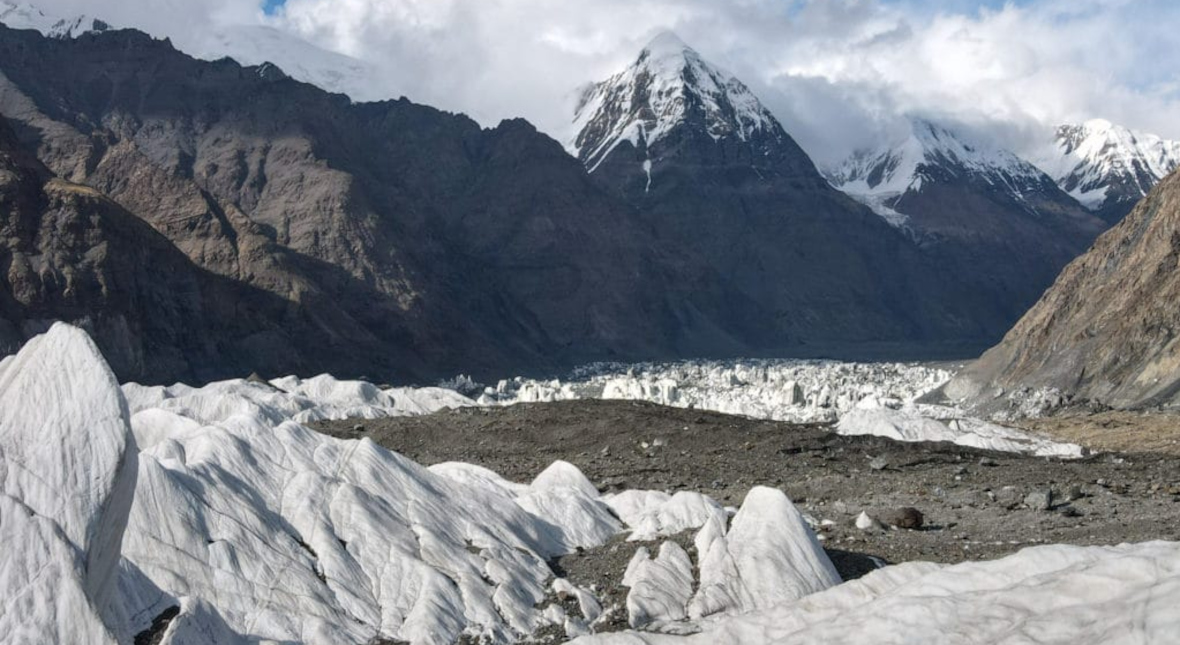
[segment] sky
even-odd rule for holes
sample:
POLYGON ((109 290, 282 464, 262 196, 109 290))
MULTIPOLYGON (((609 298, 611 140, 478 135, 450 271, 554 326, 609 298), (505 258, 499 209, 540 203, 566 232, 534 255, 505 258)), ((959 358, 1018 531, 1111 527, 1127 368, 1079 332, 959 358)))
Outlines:
POLYGON ((172 38, 178 47, 207 55, 250 32, 225 30, 245 25, 270 27, 273 38, 296 38, 356 60, 365 73, 365 99, 399 96, 469 115, 488 127, 507 117, 523 116, 557 138, 567 137, 577 87, 608 77, 631 62, 650 37, 671 28, 709 60, 743 79, 820 164, 834 163, 856 149, 884 143, 899 135, 905 114, 934 118, 985 134, 1021 152, 1053 125, 1097 117, 1180 140, 1180 50, 1174 38, 1180 30, 1180 4, 1170 0, 423 0, 33 0, 48 13, 84 13, 172 38))

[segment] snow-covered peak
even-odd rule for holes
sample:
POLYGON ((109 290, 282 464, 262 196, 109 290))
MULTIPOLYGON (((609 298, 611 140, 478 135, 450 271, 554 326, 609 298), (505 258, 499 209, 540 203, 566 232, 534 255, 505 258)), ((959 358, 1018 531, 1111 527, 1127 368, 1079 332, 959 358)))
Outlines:
POLYGON ((49 37, 58 38, 73 38, 85 33, 106 30, 111 27, 102 20, 83 15, 68 17, 51 16, 29 3, 15 3, 8 0, 0 0, 0 22, 13 29, 34 29, 49 37))
POLYGON ((1047 177, 1036 167, 1009 151, 925 119, 911 118, 903 136, 884 146, 860 151, 826 173, 834 186, 872 208, 891 223, 898 226, 905 224, 906 217, 893 207, 905 193, 920 191, 926 182, 953 180, 981 180, 1011 193, 1019 199, 1032 187, 1040 185, 1047 177))
POLYGON ((692 48, 685 43, 677 34, 669 30, 664 30, 656 35, 645 47, 643 51, 654 58, 660 58, 668 56, 678 56, 683 57, 688 52, 693 52, 692 48))
POLYGON ((573 136, 567 146, 592 172, 613 149, 624 141, 646 148, 652 146, 677 126, 691 120, 698 123, 716 140, 733 136, 745 142, 760 133, 779 139, 786 135, 772 115, 740 80, 710 64, 672 32, 666 31, 656 36, 641 52, 633 64, 605 81, 588 86, 583 92, 575 110, 573 136))
POLYGON ((1164 177, 1180 166, 1180 142, 1166 140, 1152 134, 1137 132, 1102 119, 1093 119, 1083 123, 1063 125, 1057 128, 1051 141, 1032 160, 1081 203, 1091 209, 1101 208, 1111 201, 1136 201, 1144 196, 1164 177))
POLYGON ((181 44, 188 53, 199 58, 210 60, 228 56, 243 65, 276 66, 284 73, 297 80, 309 83, 331 92, 342 93, 357 101, 389 99, 388 92, 382 90, 383 85, 374 81, 378 76, 377 71, 367 62, 342 54, 325 50, 288 32, 265 25, 236 25, 220 27, 197 41, 181 44))

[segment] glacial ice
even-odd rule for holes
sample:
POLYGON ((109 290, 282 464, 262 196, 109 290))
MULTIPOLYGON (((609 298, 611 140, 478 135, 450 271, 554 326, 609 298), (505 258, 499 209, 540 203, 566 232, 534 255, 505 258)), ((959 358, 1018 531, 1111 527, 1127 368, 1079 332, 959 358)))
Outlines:
MULTIPOLYGON (((5 642, 123 642, 155 625, 165 644, 258 642, 332 643, 395 639, 418 643, 451 643, 463 635, 498 643, 514 641, 554 623, 573 635, 588 633, 605 611, 590 591, 554 578, 550 558, 602 544, 627 529, 592 483, 573 465, 557 461, 528 484, 510 483, 489 470, 467 464, 440 464, 428 469, 367 440, 341 440, 313 432, 295 420, 368 411, 374 415, 423 413, 444 404, 471 404, 455 394, 432 390, 382 390, 368 384, 331 379, 278 379, 270 384, 236 380, 194 387, 119 387, 90 339, 78 329, 60 324, 0 365, 1 455, 0 532, 5 546, 0 577, 11 607, 0 619, 5 642), (575 595, 584 617, 567 616, 551 594, 575 595)), ((654 538, 725 517, 714 501, 686 494, 656 506, 656 523, 641 528, 654 538)), ((790 553, 804 563, 827 557, 812 538, 790 553)), ((756 555, 769 545, 730 536, 733 547, 756 555)))
POLYGON ((891 363, 856 363, 810 360, 745 360, 741 361, 687 361, 674 363, 594 364, 577 370, 566 380, 541 381, 519 378, 501 381, 494 387, 486 388, 476 401, 481 405, 506 405, 591 398, 633 400, 795 423, 835 422, 838 433, 879 435, 903 441, 945 441, 978 448, 1062 457, 1081 456, 1081 446, 1053 441, 971 417, 952 407, 915 404, 918 398, 949 380, 954 374, 948 369, 917 364, 891 363))
POLYGON ((1180 600, 1180 543, 1152 542, 1108 547, 1082 547, 1055 545, 1029 548, 1000 560, 945 566, 928 563, 908 563, 879 569, 864 577, 803 598, 739 616, 727 616, 699 625, 701 633, 686 637, 633 632, 586 637, 572 641, 578 645, 705 645, 715 643, 762 645, 812 643, 859 645, 863 643, 904 644, 1031 644, 1046 645, 1170 643, 1180 631, 1180 613, 1174 610, 1180 600))
MULTIPOLYGON (((361 643, 390 638, 416 643, 451 643, 462 635, 505 644, 552 625, 584 643, 943 643, 1163 643, 1180 631, 1180 543, 1159 542, 1113 547, 1039 546, 1000 560, 947 566, 917 563, 886 567, 856 581, 842 583, 804 517, 778 489, 754 487, 732 519, 713 499, 691 492, 627 491, 603 497, 575 466, 558 461, 527 484, 511 482, 478 465, 451 463, 426 468, 367 440, 340 440, 310 431, 293 419, 312 410, 326 415, 370 405, 374 414, 415 413, 439 402, 463 402, 448 395, 391 392, 327 378, 280 382, 289 389, 238 380, 200 387, 119 388, 92 342, 76 328, 58 325, 0 364, 0 584, 6 595, 0 634, 3 643, 125 643, 154 624, 164 645, 266 642, 361 643), (637 539, 658 540, 696 530, 690 550, 666 539, 655 552, 641 547, 629 568, 626 607, 603 607, 594 591, 555 576, 548 560, 626 533, 637 539), (620 611, 650 631, 588 636, 605 617, 620 611), (561 606, 560 597, 576 599, 580 617, 561 606)), ((867 402, 851 412, 907 412, 867 402)), ((826 396, 842 399, 838 386, 826 396)))
MULTIPOLYGON (((9 608, 0 613, 0 635, 29 633, 20 629, 26 619, 67 641, 88 642, 83 635, 97 639, 100 625, 115 628, 119 626, 118 607, 111 603, 121 545, 135 486, 137 448, 128 429, 128 413, 114 376, 85 332, 60 323, 27 343, 20 353, 0 366, 0 490, 4 558, 0 571, 9 608), (75 615, 47 614, 57 602, 77 610, 75 615), (61 598, 56 598, 51 579, 61 579, 61 598)), ((115 638, 123 635, 113 628, 115 638)))
POLYGON ((844 414, 836 426, 837 433, 845 435, 875 435, 902 441, 938 441, 978 448, 1010 452, 1020 452, 1043 456, 1074 458, 1083 456, 1083 448, 1077 444, 1057 442, 984 421, 963 416, 951 408, 927 405, 908 405, 898 409, 891 409, 871 399, 866 399, 856 408, 844 414))

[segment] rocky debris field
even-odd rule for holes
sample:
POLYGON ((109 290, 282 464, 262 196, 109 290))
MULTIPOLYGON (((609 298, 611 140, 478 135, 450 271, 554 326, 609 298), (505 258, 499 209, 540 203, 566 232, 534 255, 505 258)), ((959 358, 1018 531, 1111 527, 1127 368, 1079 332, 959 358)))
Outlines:
POLYGON ((1180 457, 1180 417, 1173 412, 1151 411, 1124 411, 1108 410, 1096 412, 1067 409, 1053 415, 1019 420, 1014 424, 1025 430, 1048 435, 1058 440, 1078 443, 1096 450, 1106 451, 1162 453, 1180 457))
MULTIPOLYGON (((796 425, 630 401, 583 400, 493 408, 465 408, 416 417, 317 422, 314 429, 343 438, 367 437, 426 465, 457 460, 485 466, 514 481, 528 482, 558 458, 575 464, 604 492, 638 489, 700 491, 727 505, 738 506, 752 485, 778 486, 819 525, 818 531, 834 563, 846 579, 860 576, 878 564, 920 560, 949 563, 1001 557, 1031 545, 1054 543, 1085 545, 1180 539, 1180 457, 1150 453, 1104 453, 1073 461, 976 450, 948 444, 902 443, 878 437, 836 435, 824 424, 796 425), (898 529, 885 522, 913 523, 913 514, 909 508, 921 513, 921 529, 898 529)), ((620 584, 622 573, 636 546, 618 540, 592 551, 565 557, 557 563, 574 581, 607 590, 620 584)))

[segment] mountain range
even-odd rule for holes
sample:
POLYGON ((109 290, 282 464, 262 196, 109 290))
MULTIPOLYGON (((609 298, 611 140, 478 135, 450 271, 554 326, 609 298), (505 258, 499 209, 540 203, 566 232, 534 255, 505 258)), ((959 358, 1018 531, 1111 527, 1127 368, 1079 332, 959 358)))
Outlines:
MULTIPOLYGON (((656 37, 625 70, 582 91, 573 138, 561 145, 519 119, 492 128, 406 100, 357 103, 296 79, 345 84, 367 71, 300 46, 295 68, 192 58, 149 36, 88 19, 61 22, 8 7, 0 13, 41 31, 0 28, 0 112, 12 131, 4 143, 12 159, 24 159, 26 213, 50 213, 46 197, 58 183, 94 191, 93 199, 71 202, 70 217, 95 227, 83 245, 59 228, 23 231, 2 263, 9 268, 0 344, 8 352, 56 318, 87 324, 122 379, 202 381, 247 372, 320 372, 417 381, 468 371, 484 376, 552 370, 585 361, 745 355, 911 355, 984 346, 999 336, 1104 226, 1043 172, 1009 154, 970 143, 937 124, 915 120, 912 140, 824 175, 743 82, 718 68, 669 32, 656 37), (136 221, 168 260, 111 251, 107 221, 136 221), (103 287, 106 274, 136 275, 148 295, 132 306, 117 301, 128 289, 103 287), (153 265, 175 264, 187 287, 148 288, 153 265), (80 269, 88 281, 84 299, 56 287, 80 269), (881 191, 906 183, 897 197, 881 191)), ((281 36, 253 40, 256 56, 293 47, 281 36)))
POLYGON ((1088 208, 1110 223, 1118 222, 1165 177, 1180 166, 1180 142, 1164 140, 1155 135, 1134 131, 1102 119, 1094 119, 1081 124, 1063 125, 1058 128, 1052 143, 1032 160, 1057 181, 1060 186, 1088 208))
POLYGON ((1046 173, 1014 154, 927 120, 911 119, 909 135, 893 145, 855 155, 839 167, 827 172, 832 184, 874 209, 886 221, 911 235, 921 247, 951 273, 978 279, 973 288, 980 296, 992 298, 1013 321, 1032 305, 1067 263, 1085 250, 1107 224, 1063 191, 1046 173))
MULTIPOLYGON (((360 104, 289 79, 272 66, 242 67, 233 61, 199 62, 137 31, 111 31, 66 40, 45 38, 35 32, 0 29, 0 107, 23 145, 59 178, 91 188, 154 228, 200 269, 282 299, 272 330, 241 335, 235 360, 181 352, 184 365, 158 371, 120 370, 120 377, 156 380, 182 377, 201 380, 236 373, 236 364, 247 362, 260 371, 364 373, 389 378, 433 378, 460 370, 495 372, 637 355, 672 357, 680 352, 740 353, 760 319, 700 261, 661 246, 634 213, 606 195, 556 143, 519 120, 486 131, 468 119, 403 101, 360 104)), ((108 354, 118 339, 99 334, 100 344, 108 354)), ((29 319, 16 319, 11 328, 31 330, 29 319)), ((10 284, 11 293, 23 293, 23 284, 10 284)))
POLYGON ((781 125, 740 80, 715 67, 670 32, 657 36, 625 70, 584 90, 574 121, 579 130, 567 146, 583 162, 593 179, 638 210, 663 241, 700 253, 731 285, 766 311, 775 336, 813 345, 906 339, 912 341, 981 338, 1006 324, 992 303, 961 288, 960 276, 948 276, 903 233, 833 187, 781 125))

